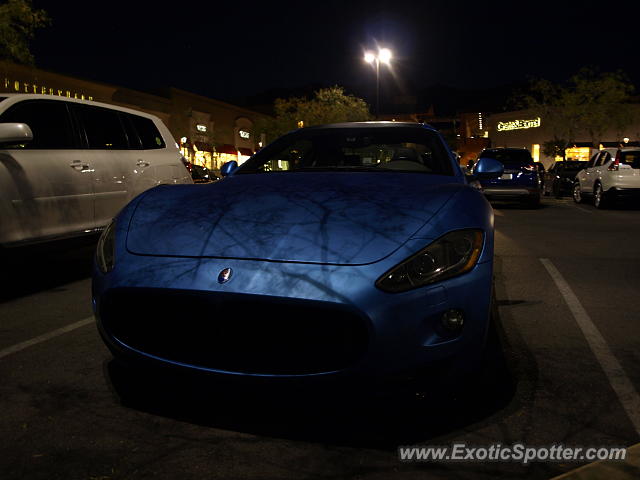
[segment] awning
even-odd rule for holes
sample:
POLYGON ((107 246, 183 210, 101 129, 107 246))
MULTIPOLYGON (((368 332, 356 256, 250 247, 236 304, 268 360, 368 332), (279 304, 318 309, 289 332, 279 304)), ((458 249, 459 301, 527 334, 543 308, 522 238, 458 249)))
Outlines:
POLYGON ((247 148, 242 147, 238 148, 238 152, 239 151, 241 155, 246 156, 252 156, 254 152, 251 149, 247 148))
POLYGON ((233 155, 237 155, 238 153, 238 149, 232 145, 227 144, 223 144, 216 147, 216 152, 219 153, 224 153, 233 155))

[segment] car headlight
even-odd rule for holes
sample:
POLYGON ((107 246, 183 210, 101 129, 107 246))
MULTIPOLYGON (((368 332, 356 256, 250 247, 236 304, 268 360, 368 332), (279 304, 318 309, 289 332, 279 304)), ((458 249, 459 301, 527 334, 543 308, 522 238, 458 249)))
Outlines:
POLYGON ((382 290, 393 293, 405 291, 423 286, 455 276, 470 271, 476 264, 480 256, 483 242, 483 231, 475 229, 466 229, 451 232, 439 238, 419 252, 393 268, 377 280, 376 286, 382 290))
POLYGON ((115 260, 115 221, 113 221, 105 228, 100 237, 97 245, 96 256, 96 262, 99 269, 102 273, 107 273, 114 268, 115 260))

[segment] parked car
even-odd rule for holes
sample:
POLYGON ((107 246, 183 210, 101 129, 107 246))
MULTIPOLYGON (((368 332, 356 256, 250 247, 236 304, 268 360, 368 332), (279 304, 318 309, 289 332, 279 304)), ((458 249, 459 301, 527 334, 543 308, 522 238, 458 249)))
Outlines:
MULTIPOLYGON (((492 208, 480 191, 472 188, 440 135, 432 128, 413 123, 364 122, 302 128, 277 139, 239 167, 235 161, 222 166, 223 179, 204 186, 156 187, 131 202, 105 231, 99 243, 93 277, 93 304, 101 336, 116 358, 125 364, 170 367, 241 381, 281 379, 315 381, 349 379, 380 380, 424 367, 444 376, 479 366, 490 316, 494 237, 492 208)), ((474 169, 478 178, 501 176, 504 167, 491 158, 482 158, 474 169)))
POLYGON ((482 180, 481 183, 484 193, 489 200, 514 200, 530 206, 539 206, 541 194, 541 178, 538 167, 528 150, 523 148, 489 148, 483 150, 478 158, 490 158, 500 161, 504 166, 504 172, 501 177, 482 180))
POLYGON ((593 155, 585 168, 578 172, 573 187, 573 198, 576 203, 581 203, 587 198, 592 198, 596 208, 604 208, 610 205, 618 199, 640 199, 640 148, 604 149, 593 155))
POLYGON ((167 127, 155 116, 124 108, 93 102, 35 94, 5 94, 0 101, 0 208, 2 215, 0 225, 0 246, 9 247, 95 232, 105 227, 126 203, 144 190, 159 184, 192 183, 188 173, 180 161, 178 150, 167 127))
POLYGON ((201 165, 193 164, 192 167, 191 173, 194 183, 208 183, 214 181, 219 178, 214 174, 207 168, 201 165))
POLYGON ((558 198, 564 195, 572 195, 573 187, 576 175, 579 171, 585 168, 588 162, 584 161, 570 161, 559 161, 552 165, 545 173, 543 183, 543 192, 545 196, 552 195, 558 198))

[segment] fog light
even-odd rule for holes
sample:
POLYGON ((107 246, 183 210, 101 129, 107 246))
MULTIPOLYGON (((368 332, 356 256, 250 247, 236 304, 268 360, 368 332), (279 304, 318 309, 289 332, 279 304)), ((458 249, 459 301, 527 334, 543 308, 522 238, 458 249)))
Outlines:
POLYGON ((454 309, 450 309, 443 314, 441 321, 442 324, 445 329, 450 332, 458 332, 462 329, 464 322, 464 313, 460 310, 454 309))

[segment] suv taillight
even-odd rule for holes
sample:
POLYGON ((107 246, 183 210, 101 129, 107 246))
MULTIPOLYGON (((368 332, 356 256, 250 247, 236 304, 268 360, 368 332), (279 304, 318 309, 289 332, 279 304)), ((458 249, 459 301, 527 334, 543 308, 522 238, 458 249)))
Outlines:
POLYGON ((530 172, 532 172, 536 170, 536 165, 534 164, 528 164, 530 165, 522 166, 523 170, 530 172))
POLYGON ((619 170, 620 160, 620 150, 618 150, 616 154, 615 160, 612 162, 608 168, 609 171, 617 171, 619 170))

